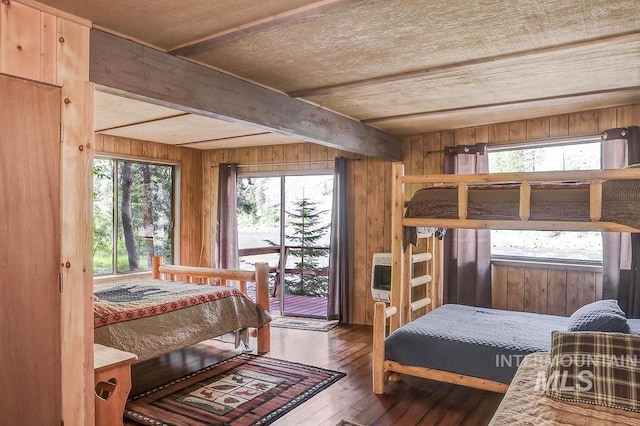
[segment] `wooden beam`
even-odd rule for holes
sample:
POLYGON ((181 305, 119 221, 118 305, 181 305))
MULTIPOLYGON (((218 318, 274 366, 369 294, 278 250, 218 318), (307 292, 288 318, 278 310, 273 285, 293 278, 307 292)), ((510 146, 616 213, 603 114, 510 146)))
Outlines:
POLYGON ((402 146, 400 138, 355 120, 283 94, 223 73, 98 30, 91 29, 90 80, 105 87, 104 91, 199 115, 260 128, 349 152, 390 160, 402 160, 402 146))

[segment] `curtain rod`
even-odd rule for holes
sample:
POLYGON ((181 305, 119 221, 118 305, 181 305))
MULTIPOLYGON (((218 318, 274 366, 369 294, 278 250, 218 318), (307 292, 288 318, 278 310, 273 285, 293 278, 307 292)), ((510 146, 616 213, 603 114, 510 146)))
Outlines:
POLYGON ((542 139, 528 141, 511 144, 489 145, 487 148, 489 152, 496 152, 523 149, 528 149, 557 146, 566 145, 571 145, 587 143, 594 143, 602 141, 602 136, 600 135, 588 135, 573 137, 566 137, 542 139))
MULTIPOLYGON (((240 168, 250 167, 271 166, 279 166, 298 165, 313 164, 332 163, 336 160, 333 159, 329 160, 309 160, 293 162, 268 162, 264 163, 242 164, 238 164, 237 167, 240 168)), ((360 158, 355 158, 351 159, 346 160, 353 161, 360 161, 360 158)), ((215 165, 210 166, 212 167, 219 167, 219 164, 215 165)))

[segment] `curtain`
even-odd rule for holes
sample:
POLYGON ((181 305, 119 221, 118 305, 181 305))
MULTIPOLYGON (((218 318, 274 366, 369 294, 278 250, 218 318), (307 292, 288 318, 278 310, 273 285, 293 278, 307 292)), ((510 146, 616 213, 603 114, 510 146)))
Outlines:
MULTIPOLYGON (((482 229, 454 229, 447 232, 444 245, 444 302, 484 307, 491 307, 491 257, 490 230, 482 229)), ((479 144, 471 146, 463 145, 445 148, 445 162, 444 173, 449 174, 463 174, 484 173, 488 172, 488 157, 486 153, 486 144, 479 144)))
POLYGON ((348 251, 349 247, 348 241, 347 202, 347 169, 348 159, 336 156, 334 169, 333 198, 330 239, 329 276, 329 289, 328 296, 327 317, 330 321, 337 319, 344 323, 349 323, 349 301, 348 297, 349 287, 348 271, 349 263, 348 251))
POLYGON ((238 168, 237 164, 219 164, 219 184, 218 193, 216 243, 215 258, 215 267, 227 269, 239 269, 238 248, 237 215, 237 174, 238 168))
MULTIPOLYGON (((603 232, 603 299, 617 299, 621 307, 630 318, 640 318, 640 276, 638 269, 640 262, 640 234, 603 232)), ((604 132, 602 146, 602 169, 608 169, 621 168, 631 164, 640 163, 640 127, 634 126, 633 127, 612 129, 604 132)))

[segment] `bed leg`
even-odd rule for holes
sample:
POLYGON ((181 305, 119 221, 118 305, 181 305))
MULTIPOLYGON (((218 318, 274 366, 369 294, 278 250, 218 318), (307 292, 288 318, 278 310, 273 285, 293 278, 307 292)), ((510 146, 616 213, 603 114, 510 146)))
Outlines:
MULTIPOLYGON (((256 300, 257 304, 268 312, 270 311, 269 303, 268 280, 268 276, 269 272, 268 263, 256 263, 255 268, 256 266, 256 300)), ((267 324, 257 329, 257 349, 259 354, 270 352, 270 324, 267 324)))
POLYGON ((385 376, 384 366, 385 350, 384 343, 386 331, 386 325, 385 304, 382 302, 376 302, 374 310, 373 341, 373 392, 376 394, 384 394, 385 376))

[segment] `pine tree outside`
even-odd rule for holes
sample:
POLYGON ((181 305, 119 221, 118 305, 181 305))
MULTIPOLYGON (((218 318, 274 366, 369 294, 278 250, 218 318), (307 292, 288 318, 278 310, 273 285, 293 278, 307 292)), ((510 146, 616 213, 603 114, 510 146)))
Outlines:
POLYGON ((267 261, 272 270, 270 282, 273 297, 282 297, 282 312, 289 314, 302 315, 306 312, 295 312, 293 298, 313 298, 319 301, 324 300, 324 310, 321 316, 326 316, 326 298, 328 294, 328 269, 329 241, 333 183, 333 175, 307 175, 301 176, 255 177, 238 177, 238 232, 241 269, 251 269, 256 261, 267 261), (286 258, 284 282, 284 292, 280 286, 280 272, 277 267, 286 258), (285 224, 281 231, 281 222, 285 224), (281 239, 285 243, 280 247, 281 239))
POLYGON ((295 210, 286 212, 287 217, 286 240, 291 244, 289 253, 295 261, 294 272, 285 274, 285 283, 288 294, 328 297, 328 262, 321 263, 328 255, 328 247, 319 245, 329 232, 331 226, 326 221, 327 210, 318 210, 319 203, 308 200, 303 193, 302 198, 294 202, 295 210))

